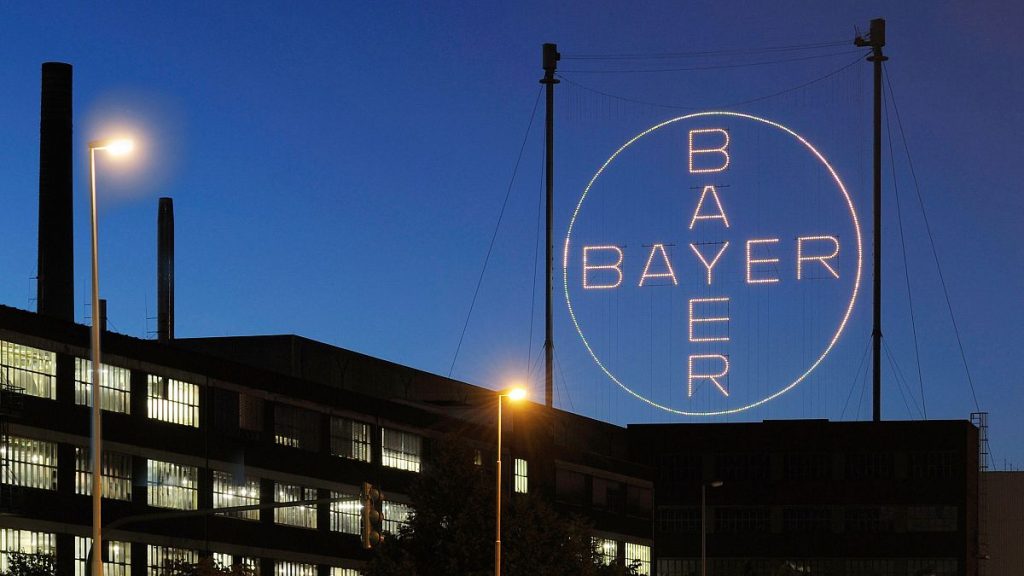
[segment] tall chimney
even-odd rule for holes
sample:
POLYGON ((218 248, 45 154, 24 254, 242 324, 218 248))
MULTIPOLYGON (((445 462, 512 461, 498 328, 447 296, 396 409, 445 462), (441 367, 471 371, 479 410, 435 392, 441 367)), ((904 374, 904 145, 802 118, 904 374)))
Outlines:
POLYGON ((74 322, 73 212, 72 163, 72 65, 64 63, 49 62, 42 64, 40 139, 37 312, 74 322))
POLYGON ((174 339, 174 229, 173 200, 167 197, 159 198, 158 225, 158 330, 158 340, 164 342, 174 339))

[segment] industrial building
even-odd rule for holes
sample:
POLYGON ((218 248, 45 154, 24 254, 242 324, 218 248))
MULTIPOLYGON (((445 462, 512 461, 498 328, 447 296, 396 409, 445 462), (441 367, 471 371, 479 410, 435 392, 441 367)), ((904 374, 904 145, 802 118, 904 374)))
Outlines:
MULTIPOLYGON (((434 445, 455 434, 479 450, 482 466, 495 459, 496 392, 292 335, 179 339, 174 338, 173 223, 170 201, 160 201, 158 339, 139 339, 103 330, 100 403, 104 416, 103 490, 107 572, 116 576, 155 574, 167 559, 195 560, 208 553, 223 562, 243 562, 267 576, 355 576, 369 555, 361 545, 360 488, 366 481, 384 490, 385 531, 396 532, 412 512, 407 490, 434 445), (213 514, 209 509, 312 500, 318 503, 213 514)), ((697 576, 706 550, 708 575, 975 576, 978 572, 978 429, 964 421, 888 422, 783 421, 758 423, 613 425, 528 402, 505 412, 504 485, 509 493, 539 494, 561 511, 587 517, 606 562, 639 564, 641 574, 697 576)), ((68 65, 48 64, 43 67, 38 312, 0 306, 0 473, 0 571, 13 550, 54 554, 59 574, 84 574, 91 527, 89 433, 92 392, 89 328, 75 323, 71 235, 71 73, 68 65)))

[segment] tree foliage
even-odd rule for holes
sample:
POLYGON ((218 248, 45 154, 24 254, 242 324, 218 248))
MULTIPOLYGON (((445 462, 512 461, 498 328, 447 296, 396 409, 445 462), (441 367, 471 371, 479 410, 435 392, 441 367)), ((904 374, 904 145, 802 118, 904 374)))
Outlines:
POLYGON ((0 572, 0 576, 52 576, 56 575, 55 559, 53 555, 43 554, 34 554, 18 552, 10 552, 7 556, 8 568, 4 571, 0 572))
MULTIPOLYGON (((368 576, 448 576, 454 574, 466 576, 491 576, 494 570, 495 502, 495 478, 493 469, 473 464, 473 452, 453 437, 437 444, 409 492, 414 510, 407 526, 397 535, 389 535, 376 551, 364 572, 368 576)), ((602 565, 590 535, 590 525, 582 519, 562 517, 543 499, 531 495, 518 494, 503 503, 502 554, 502 573, 511 576, 611 576, 635 574, 635 569, 602 565)))
POLYGON ((245 565, 237 564, 230 566, 225 566, 216 562, 210 557, 206 557, 195 563, 171 560, 165 563, 160 576, 255 576, 255 571, 245 565))

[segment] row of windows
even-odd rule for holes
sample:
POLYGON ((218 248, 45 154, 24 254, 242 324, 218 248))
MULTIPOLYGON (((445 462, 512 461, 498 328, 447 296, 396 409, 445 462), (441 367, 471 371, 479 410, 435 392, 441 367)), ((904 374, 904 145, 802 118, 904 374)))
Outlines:
MULTIPOLYGON (((733 507, 718 506, 709 508, 707 521, 709 530, 724 533, 750 533, 780 531, 790 533, 830 533, 834 531, 833 515, 839 521, 845 533, 871 533, 895 531, 898 525, 900 531, 915 532, 953 532, 957 531, 958 509, 954 506, 913 506, 905 507, 875 506, 860 506, 845 508, 793 506, 781 508, 780 522, 773 527, 771 510, 767 507, 733 507)), ((661 533, 700 533, 700 507, 659 506, 656 516, 656 528, 661 533)))
MULTIPOLYGON (((276 444, 316 452, 320 450, 320 418, 318 413, 291 405, 274 405, 274 439, 276 444)), ((351 419, 331 416, 330 421, 330 454, 343 458, 366 462, 372 461, 371 424, 351 419)), ((415 472, 420 472, 423 446, 422 437, 416 434, 382 427, 380 431, 381 462, 383 466, 415 472)), ((240 428, 245 418, 242 406, 248 402, 240 397, 240 428)))
MULTIPOLYGON (((18 388, 28 395, 56 400, 56 353, 0 340, 0 383, 18 388)), ((199 397, 197 385, 156 375, 148 375, 147 414, 149 418, 190 426, 197 427, 199 422, 199 397)), ((105 410, 129 414, 131 409, 130 371, 125 368, 103 364, 100 367, 100 407, 105 410)), ((89 359, 75 358, 75 404, 92 406, 92 364, 89 359)))
MULTIPOLYGON (((9 567, 9 555, 14 552, 56 556, 56 534, 10 529, 0 529, 0 572, 5 572, 9 567)), ((145 575, 162 575, 168 565, 176 562, 195 563, 200 562, 200 554, 194 550, 150 545, 146 545, 145 575)), ((132 576, 131 542, 108 541, 103 562, 104 574, 112 576, 132 576)), ((317 565, 280 561, 275 561, 273 576, 317 576, 317 565)), ((74 543, 75 576, 85 576, 87 562, 92 544, 92 538, 75 536, 74 543)), ((261 568, 259 560, 253 557, 234 557, 229 554, 213 552, 210 558, 214 564, 224 567, 240 564, 249 568, 258 576, 261 568)), ((330 567, 330 576, 360 576, 360 571, 350 568, 330 567)))
MULTIPOLYGON (((20 388, 27 394, 55 400, 56 359, 55 353, 0 340, 0 375, 3 383, 20 388)), ((153 419, 193 427, 199 427, 199 387, 195 384, 158 375, 147 375, 147 416, 153 419)), ((320 419, 318 413, 288 405, 274 405, 274 439, 277 444, 316 452, 320 450, 320 419)), ((341 417, 332 417, 330 421, 330 449, 332 454, 343 458, 371 462, 371 424, 341 417)), ((406 432, 381 428, 382 465, 418 473, 421 464, 422 440, 420 436, 406 432)), ((125 368, 103 364, 100 368, 100 405, 103 410, 131 414, 131 372, 125 368)), ((238 425, 241 430, 259 431, 263 430, 263 401, 242 393, 239 397, 238 425)), ((79 405, 92 406, 92 364, 89 359, 75 358, 75 402, 79 405)))
MULTIPOLYGON (((833 466, 836 462, 832 454, 815 452, 789 453, 781 455, 780 479, 791 481, 829 481, 840 475, 850 480, 893 480, 896 476, 896 453, 852 452, 843 455, 838 469, 833 466)), ((761 453, 735 453, 719 454, 713 457, 713 465, 705 471, 705 462, 700 454, 663 454, 659 467, 661 476, 660 481, 667 484, 691 484, 698 483, 713 475, 714 479, 730 482, 765 482, 772 478, 772 455, 761 453)), ((917 480, 940 480, 954 478, 955 453, 949 451, 909 453, 904 476, 917 480)))
MULTIPOLYGON (((57 490, 56 443, 10 436, 7 444, 0 448, 6 456, 8 465, 3 467, 5 484, 52 490, 57 490)), ((198 509, 198 467, 149 459, 147 463, 146 492, 147 503, 151 506, 187 510, 198 509)), ((260 479, 251 476, 237 475, 221 470, 212 470, 213 508, 226 508, 252 506, 260 504, 260 479)), ((104 498, 130 501, 132 489, 132 456, 104 450, 102 457, 101 487, 104 498)), ((360 534, 360 513, 362 505, 358 495, 331 492, 331 498, 343 499, 330 504, 331 530, 354 534, 360 534)), ((317 529, 316 504, 304 504, 274 509, 275 523, 317 529)), ((92 465, 87 448, 75 447, 75 494, 90 495, 92 487, 92 465)), ((309 487, 279 483, 275 487, 274 502, 297 502, 317 499, 317 489, 309 487)), ((395 533, 408 521, 412 508, 402 503, 384 501, 384 530, 395 533)), ((260 509, 223 511, 225 516, 248 520, 259 520, 260 509)))
MULTIPOLYGON (((958 572, 958 561, 954 558, 907 558, 887 559, 865 558, 846 559, 824 558, 707 558, 706 572, 710 574, 741 574, 745 576, 775 576, 781 574, 826 574, 836 576, 956 576, 958 572)), ((700 558, 659 558, 657 562, 657 576, 697 576, 702 574, 700 558)))

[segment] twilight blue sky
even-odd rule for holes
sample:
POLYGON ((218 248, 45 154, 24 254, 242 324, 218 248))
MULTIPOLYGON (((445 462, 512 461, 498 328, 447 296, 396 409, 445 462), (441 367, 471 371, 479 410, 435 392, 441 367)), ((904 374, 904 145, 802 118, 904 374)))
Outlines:
MULTIPOLYGON (((0 4, 0 271, 0 303, 34 310, 37 214, 39 66, 47 60, 74 64, 76 135, 76 318, 88 320, 86 141, 129 128, 139 140, 140 153, 125 166, 100 158, 102 283, 112 329, 143 338, 154 328, 156 198, 174 196, 177 225, 177 332, 179 336, 293 333, 447 375, 539 88, 541 43, 556 42, 564 57, 556 102, 556 242, 559 252, 573 207, 590 176, 623 142, 654 123, 698 109, 723 108, 765 116, 794 127, 833 160, 849 186, 869 240, 870 64, 863 63, 778 97, 738 104, 796 87, 850 64, 858 57, 849 44, 809 50, 633 61, 569 59, 590 54, 652 54, 751 49, 849 40, 875 16, 888 19, 888 67, 981 409, 989 411, 996 464, 1024 465, 1024 429, 1017 420, 1023 409, 1024 254, 1021 248, 1024 103, 1024 7, 1016 1, 929 2, 346 2, 6 3, 0 4), (640 73, 624 70, 746 65, 741 67, 640 73)), ((538 369, 527 369, 543 338, 543 304, 534 276, 543 116, 538 111, 452 376, 495 389, 528 373, 537 398, 543 395, 538 369)), ((919 340, 925 404, 930 418, 965 418, 975 409, 899 139, 896 170, 919 340)), ((811 380, 765 407, 715 421, 781 418, 869 419, 871 402, 857 371, 870 331, 870 301, 862 290, 845 335, 811 380)), ((906 383, 900 386, 885 363, 884 417, 921 418, 921 401, 892 178, 886 167, 884 333, 906 383)), ((616 423, 680 420, 635 401, 607 380, 587 355, 570 321, 556 281, 557 406, 616 423)))

